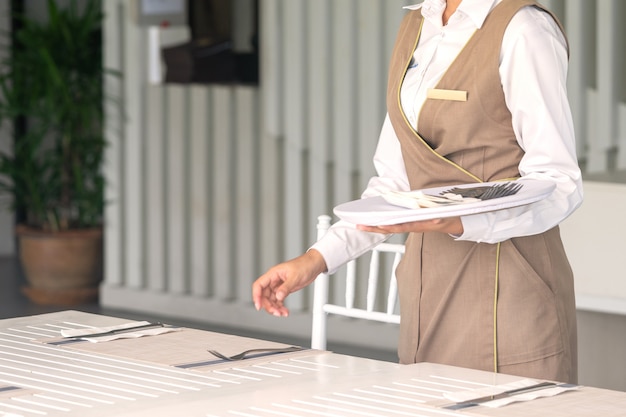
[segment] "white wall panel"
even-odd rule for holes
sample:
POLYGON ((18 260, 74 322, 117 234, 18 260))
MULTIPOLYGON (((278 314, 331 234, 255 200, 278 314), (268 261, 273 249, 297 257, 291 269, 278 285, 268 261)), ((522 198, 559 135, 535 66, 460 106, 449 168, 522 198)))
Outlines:
MULTIPOLYGON (((305 243, 305 230, 309 228, 303 216, 308 199, 308 195, 303 183, 303 178, 306 178, 308 124, 308 85, 306 81, 309 74, 315 70, 314 63, 308 60, 306 50, 303 46, 307 44, 307 38, 309 34, 305 12, 306 0, 291 0, 282 4, 281 24, 286 32, 282 41, 284 86, 281 90, 284 104, 283 133, 284 131, 283 186, 284 222, 285 258, 292 258, 300 254, 305 243)), ((302 308, 305 293, 299 292, 289 298, 288 305, 292 308, 302 308)))
POLYGON ((309 196, 304 218, 308 223, 307 237, 316 236, 315 222, 311 220, 319 213, 330 213, 331 208, 329 190, 329 182, 332 174, 329 161, 332 153, 331 132, 330 124, 332 119, 331 104, 331 83, 332 77, 330 53, 332 44, 331 39, 332 34, 330 29, 331 19, 331 6, 332 0, 307 1, 308 27, 316 27, 328 29, 318 31, 315 36, 308 36, 306 45, 307 59, 312 69, 309 74, 307 91, 309 91, 307 102, 309 124, 308 147, 308 166, 309 172, 307 185, 309 196))
POLYGON ((626 315, 626 271, 623 267, 624 235, 626 228, 626 220, 623 215, 626 205, 626 185, 587 181, 585 185, 585 203, 561 225, 562 235, 569 258, 575 273, 577 298, 579 309, 621 314, 626 315))
POLYGON ((206 88, 199 86, 193 86, 190 90, 189 127, 190 143, 188 155, 189 205, 188 209, 189 225, 189 270, 191 295, 205 297, 210 294, 209 270, 212 260, 211 231, 210 227, 211 221, 211 168, 207 161, 211 161, 212 143, 208 134, 212 122, 210 114, 212 108, 209 93, 206 88))
POLYGON ((617 151, 617 169, 622 171, 626 170, 626 77, 623 76, 626 74, 626 28, 623 22, 626 12, 626 2, 620 1, 615 4, 615 14, 617 17, 614 21, 616 25, 612 28, 616 34, 614 54, 615 75, 614 84, 615 97, 618 109, 614 114, 617 120, 617 141, 616 145, 617 151))
POLYGON ((175 293, 183 294, 188 291, 190 278, 187 272, 189 247, 188 242, 188 188, 189 180, 188 171, 189 167, 188 152, 189 141, 188 118, 189 107, 188 100, 189 88, 174 84, 166 87, 167 106, 166 111, 167 123, 165 131, 166 135, 165 150, 166 159, 164 169, 166 176, 164 185, 166 192, 166 227, 165 231, 168 283, 168 290, 175 293))
POLYGON ((385 53, 383 33, 385 29, 383 24, 385 15, 385 5, 376 0, 359 0, 357 34, 356 50, 357 54, 355 62, 360 71, 355 71, 356 81, 356 106, 355 110, 357 123, 354 141, 355 166, 357 174, 355 186, 360 190, 364 189, 369 179, 375 172, 373 168, 372 160, 379 134, 386 112, 386 83, 380 81, 385 80, 389 60, 385 53))
MULTIPOLYGON (((110 97, 105 103, 106 119, 105 127, 108 145, 103 168, 107 184, 105 192, 105 208, 104 253, 105 259, 104 272, 107 285, 118 286, 124 286, 126 245, 125 234, 126 229, 124 219, 124 183, 123 130, 126 122, 123 83, 121 77, 107 76, 104 83, 105 94, 110 97), (121 101, 121 109, 113 103, 121 101)), ((106 66, 113 70, 123 72, 123 61, 122 57, 125 51, 124 42, 126 29, 125 8, 122 2, 111 1, 103 3, 103 11, 108 20, 103 34, 104 54, 103 58, 106 66)))
POLYGON ((615 89, 618 78, 623 78, 623 74, 618 74, 616 65, 617 55, 624 52, 624 45, 619 43, 617 38, 619 32, 615 30, 624 17, 617 14, 618 0, 602 0, 597 2, 596 27, 597 27, 596 50, 597 58, 596 62, 597 74, 597 93, 594 97, 595 117, 589 133, 596 135, 589 145, 589 157, 587 169, 591 172, 600 172, 608 170, 608 153, 616 145, 617 137, 617 97, 615 89))
POLYGON ((235 111, 233 91, 230 87, 212 87, 212 108, 214 112, 210 133, 213 138, 213 154, 210 163, 211 175, 208 181, 212 181, 214 192, 212 196, 213 214, 212 223, 213 237, 215 242, 211 275, 214 292, 214 296, 221 300, 229 300, 234 297, 234 284, 236 280, 234 266, 236 262, 246 262, 250 261, 237 258, 236 242, 234 233, 236 217, 235 212, 236 204, 234 191, 236 168, 234 164, 236 159, 234 142, 238 139, 234 136, 234 127, 239 113, 235 111))
POLYGON ((619 126, 618 131, 619 135, 618 150, 617 167, 621 170, 626 170, 626 99, 624 102, 620 102, 618 106, 618 120, 619 126))
POLYGON ((331 136, 333 151, 331 158, 334 176, 332 180, 333 193, 332 200, 333 205, 351 198, 355 192, 354 175, 356 170, 358 158, 354 151, 357 132, 357 114, 356 110, 357 86, 358 75, 361 70, 358 66, 357 57, 357 30, 358 0, 332 1, 331 21, 332 41, 331 57, 332 63, 332 102, 330 110, 332 115, 331 126, 331 136))
POLYGON ((562 20, 567 32, 570 49, 570 63, 567 86, 570 99, 570 105, 572 112, 574 127, 577 137, 577 151, 579 155, 585 155, 586 146, 587 118, 588 105, 587 92, 594 70, 592 60, 588 59, 588 55, 594 48, 593 35, 596 21, 590 17, 594 15, 594 3, 587 0, 568 0, 568 6, 562 20), (567 28, 577 28, 568 32, 567 28))
POLYGON ((146 284, 148 289, 152 291, 165 291, 167 286, 166 278, 168 274, 166 269, 167 261, 166 255, 168 246, 166 238, 166 187, 165 187, 167 176, 165 169, 166 153, 165 145, 167 138, 165 131, 166 110, 165 105, 166 100, 165 89, 160 87, 146 86, 145 93, 145 143, 143 192, 145 197, 145 212, 142 224, 145 243, 145 258, 146 284))
POLYGON ((259 215, 256 209, 261 196, 258 192, 259 186, 258 176, 259 166, 259 146, 258 133, 260 129, 259 105, 257 100, 258 96, 255 88, 241 88, 236 90, 234 95, 237 112, 237 122, 235 126, 234 143, 235 169, 233 173, 235 180, 235 217, 234 221, 235 227, 234 236, 236 240, 234 257, 246 260, 245 262, 235 262, 235 275, 236 281, 235 298, 243 302, 251 302, 251 285, 259 271, 258 257, 256 252, 261 243, 258 234, 259 215))
POLYGON ((126 285, 138 288, 143 287, 143 264, 144 248, 142 238, 142 221, 144 201, 141 182, 144 162, 144 153, 143 142, 145 138, 145 131, 142 125, 144 113, 142 100, 143 96, 145 61, 136 51, 144 50, 146 46, 145 39, 147 33, 143 31, 133 30, 134 15, 128 3, 124 3, 123 14, 123 26, 128 29, 123 31, 123 39, 125 47, 122 51, 121 59, 123 97, 125 122, 122 129, 123 168, 124 188, 123 198, 125 206, 124 215, 125 267, 126 285))
POLYGON ((282 0, 261 0, 259 13, 261 29, 260 44, 263 52, 260 62, 260 68, 263 90, 269 93, 261 94, 259 99, 261 104, 259 112, 262 118, 261 126, 259 132, 261 143, 260 148, 260 164, 259 171, 261 199, 258 203, 260 214, 260 229, 262 245, 258 248, 260 256, 260 264, 262 269, 268 268, 280 258, 284 247, 283 230, 283 208, 281 186, 283 173, 282 166, 282 145, 283 141, 282 122, 283 117, 282 86, 283 71, 282 58, 283 54, 282 41, 284 34, 280 21, 282 0), (264 239, 268 236, 273 236, 272 240, 273 244, 265 244, 264 239))

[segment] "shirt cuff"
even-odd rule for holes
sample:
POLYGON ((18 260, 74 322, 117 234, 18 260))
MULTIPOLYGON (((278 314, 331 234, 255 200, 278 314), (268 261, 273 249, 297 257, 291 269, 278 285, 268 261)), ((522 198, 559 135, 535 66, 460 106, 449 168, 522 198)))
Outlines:
POLYGON ((462 216, 461 220, 463 227, 463 233, 460 235, 453 235, 451 236, 457 240, 466 241, 482 242, 486 235, 486 231, 490 230, 491 225, 486 216, 480 214, 474 215, 462 216))
POLYGON ((319 240, 309 248, 317 250, 321 254, 325 261, 329 275, 336 272, 340 267, 349 261, 358 257, 376 246, 391 236, 378 233, 370 233, 357 230, 355 226, 343 221, 341 221, 331 227, 327 233, 319 240))

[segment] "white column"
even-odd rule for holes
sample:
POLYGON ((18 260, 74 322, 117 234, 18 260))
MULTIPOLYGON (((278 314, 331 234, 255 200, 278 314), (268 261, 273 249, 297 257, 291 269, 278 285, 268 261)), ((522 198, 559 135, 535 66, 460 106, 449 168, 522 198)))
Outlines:
POLYGON ((618 105, 618 115, 619 127, 618 131, 619 137, 618 147, 617 170, 626 170, 626 103, 620 102, 618 105))
POLYGON ((264 239, 273 236, 271 243, 262 245, 259 249, 261 267, 265 269, 280 261, 284 255, 280 253, 281 244, 283 237, 280 232, 283 219, 281 214, 279 182, 277 167, 279 163, 278 157, 282 134, 283 104, 281 99, 283 86, 281 80, 283 75, 282 71, 283 49, 280 45, 284 35, 280 20, 281 0, 260 0, 260 50, 264 52, 260 54, 260 79, 261 105, 259 111, 262 118, 261 123, 260 168, 259 174, 260 180, 260 192, 263 197, 259 209, 260 232, 264 239))
MULTIPOLYGON (((307 98, 309 113, 309 127, 308 146, 310 150, 309 179, 308 187, 309 199, 309 216, 306 220, 309 226, 309 236, 315 237, 315 217, 324 214, 331 215, 328 187, 330 173, 328 161, 331 155, 331 139, 330 124, 333 117, 330 111, 331 105, 332 85, 331 60, 330 56, 331 30, 318 31, 317 36, 311 36, 307 39, 308 43, 306 48, 308 55, 308 62, 313 62, 315 71, 311 71, 307 80, 309 94, 307 98)), ((307 15, 309 28, 326 27, 331 24, 332 15, 330 9, 332 0, 317 0, 307 2, 307 15)))
POLYGON ((623 74, 617 74, 617 56, 624 53, 617 38, 618 17, 616 12, 618 0, 605 0, 597 2, 597 47, 596 51, 597 89, 596 102, 592 103, 596 116, 588 127, 589 141, 589 155, 587 168, 589 172, 599 172, 606 171, 608 167, 608 152, 611 147, 616 145, 617 109, 616 95, 614 90, 618 76, 622 78, 623 74))
MULTIPOLYGON (((105 280, 106 284, 114 286, 123 285, 124 277, 125 240, 123 236, 124 230, 124 179, 122 171, 123 162, 122 155, 122 132, 124 128, 124 116, 111 101, 105 101, 106 138, 108 143, 104 159, 103 169, 106 180, 105 203, 105 243, 104 247, 105 257, 104 262, 105 280)), ((122 71, 122 56, 124 51, 119 49, 119 45, 125 45, 120 28, 124 25, 124 12, 123 1, 108 1, 102 3, 103 12, 106 17, 103 34, 103 42, 104 46, 103 57, 104 63, 107 68, 122 71)), ((107 76, 104 85, 105 93, 117 99, 124 100, 121 78, 107 76)))
POLYGON ((587 134, 587 109, 588 97, 587 90, 591 82, 590 77, 591 67, 594 63, 589 58, 590 53, 596 48, 592 41, 592 33, 593 25, 587 24, 593 11, 594 3, 587 0, 569 0, 565 18, 563 23, 568 28, 567 33, 570 49, 570 58, 567 85, 570 105, 572 112, 577 144, 578 158, 583 159, 586 155, 589 138, 587 134))
MULTIPOLYGON (((289 259, 301 254, 305 248, 305 226, 308 230, 309 225, 303 217, 306 201, 306 195, 303 182, 306 164, 307 141, 309 124, 307 98, 309 94, 307 80, 310 73, 315 70, 315 63, 308 61, 306 51, 303 47, 307 42, 308 36, 305 16, 306 6, 305 0, 290 0, 282 3, 283 21, 286 36, 283 40, 284 60, 283 78, 284 124, 285 139, 283 167, 284 173, 284 219, 285 259, 289 259)), ((303 305, 304 292, 297 292, 290 296, 288 300, 289 305, 292 309, 299 308, 303 305)))
POLYGON ((165 235, 167 263, 166 277, 169 291, 178 294, 188 293, 189 287, 189 243, 188 239, 189 225, 188 206, 189 188, 189 128, 188 124, 189 102, 189 87, 176 84, 170 84, 166 86, 167 106, 166 112, 168 119, 165 135, 165 164, 163 168, 166 174, 164 183, 160 186, 165 187, 166 197, 166 216, 165 235))

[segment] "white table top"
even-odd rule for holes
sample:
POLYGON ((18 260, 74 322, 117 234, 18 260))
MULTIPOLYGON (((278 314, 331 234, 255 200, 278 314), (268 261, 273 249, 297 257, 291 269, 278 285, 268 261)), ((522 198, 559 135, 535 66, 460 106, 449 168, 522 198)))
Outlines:
POLYGON ((257 417, 294 416, 438 416, 496 416, 605 417, 626 415, 626 393, 587 387, 555 396, 522 403, 514 403, 501 408, 473 407, 458 412, 439 407, 446 402, 442 394, 518 381, 520 377, 425 363, 404 365, 312 350, 265 356, 237 362, 224 362, 213 357, 206 349, 229 350, 233 353, 252 347, 277 347, 283 344, 191 329, 187 329, 160 335, 98 343, 82 342, 54 344, 61 339, 60 330, 118 325, 129 321, 122 319, 72 311, 62 312, 0 321, 0 416, 114 416, 118 417, 201 416, 253 416, 257 417))

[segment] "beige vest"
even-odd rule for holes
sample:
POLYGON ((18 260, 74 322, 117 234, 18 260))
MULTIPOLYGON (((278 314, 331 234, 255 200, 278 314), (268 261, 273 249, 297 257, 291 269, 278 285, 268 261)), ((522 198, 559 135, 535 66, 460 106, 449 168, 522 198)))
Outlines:
MULTIPOLYGON (((407 254, 397 270, 401 311, 400 362, 405 363, 427 361, 528 376, 574 382, 576 378, 576 331, 573 277, 561 242, 558 227, 539 235, 511 239, 496 245, 470 242, 458 242, 442 233, 411 233, 407 241, 407 254)), ((527 5, 539 6, 527 0, 505 0, 490 13, 481 29, 477 30, 440 81, 437 89, 467 91, 467 101, 427 100, 420 113, 420 135, 409 123, 401 108, 399 91, 407 68, 419 38, 422 18, 420 10, 409 12, 402 22, 391 61, 387 99, 389 116, 400 142, 411 189, 495 180, 519 176, 518 165, 523 153, 514 136, 510 113, 506 106, 498 72, 500 46, 507 25, 518 10, 527 5)))

